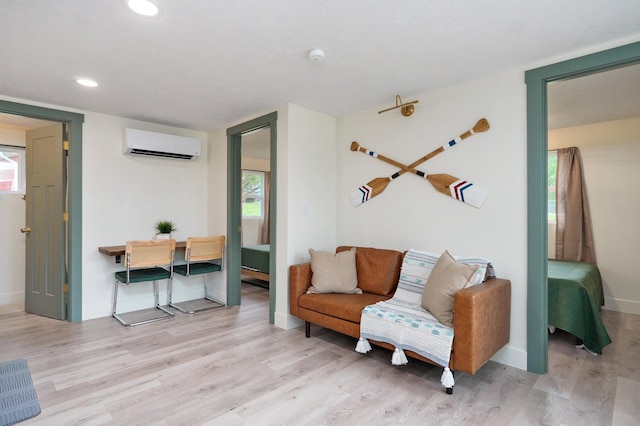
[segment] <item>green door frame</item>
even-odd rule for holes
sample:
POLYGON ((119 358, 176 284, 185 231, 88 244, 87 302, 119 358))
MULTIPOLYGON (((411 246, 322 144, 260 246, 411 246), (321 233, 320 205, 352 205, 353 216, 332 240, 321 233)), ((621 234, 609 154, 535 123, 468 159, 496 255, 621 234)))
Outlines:
POLYGON ((547 323, 548 314, 547 287, 547 187, 547 151, 548 147, 547 132, 547 84, 551 82, 565 80, 635 64, 640 63, 640 41, 631 44, 530 70, 525 73, 525 79, 527 86, 527 126, 528 234, 527 309, 527 371, 542 374, 548 372, 548 346, 547 323))
POLYGON ((69 145, 68 196, 68 284, 67 319, 71 322, 82 322, 82 124, 84 120, 84 115, 70 112, 0 100, 0 112, 10 114, 24 116, 49 121, 67 123, 69 130, 69 145))
POLYGON ((242 134, 270 126, 270 169, 271 173, 270 190, 270 209, 269 222, 271 239, 270 246, 269 323, 274 325, 274 319, 276 295, 276 265, 277 241, 276 237, 277 199, 277 111, 227 129, 227 228, 227 305, 232 306, 240 305, 241 299, 241 219, 242 215, 241 204, 241 140, 242 134))

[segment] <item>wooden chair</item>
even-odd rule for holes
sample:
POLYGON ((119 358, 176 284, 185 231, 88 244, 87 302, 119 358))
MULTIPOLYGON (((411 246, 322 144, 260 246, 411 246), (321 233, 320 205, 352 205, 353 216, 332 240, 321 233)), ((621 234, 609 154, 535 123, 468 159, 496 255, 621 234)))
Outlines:
POLYGON ((173 266, 176 242, 173 238, 168 240, 128 241, 125 250, 125 264, 126 270, 115 273, 115 283, 112 314, 120 323, 126 326, 133 326, 171 318, 176 314, 159 305, 158 281, 166 279, 170 288, 173 275, 173 266), (142 318, 132 322, 126 321, 117 311, 118 288, 120 283, 127 285, 153 281, 155 308, 165 313, 161 316, 156 316, 142 318))
POLYGON ((218 272, 224 269, 225 236, 216 236, 212 237, 189 237, 186 242, 185 259, 186 263, 181 265, 174 265, 175 272, 186 277, 193 275, 202 275, 204 288, 204 299, 214 303, 204 307, 194 308, 187 306, 194 301, 174 303, 172 299, 172 285, 170 281, 169 286, 169 306, 170 306, 184 313, 192 314, 201 311, 225 306, 224 303, 215 299, 208 294, 206 279, 204 274, 218 272))

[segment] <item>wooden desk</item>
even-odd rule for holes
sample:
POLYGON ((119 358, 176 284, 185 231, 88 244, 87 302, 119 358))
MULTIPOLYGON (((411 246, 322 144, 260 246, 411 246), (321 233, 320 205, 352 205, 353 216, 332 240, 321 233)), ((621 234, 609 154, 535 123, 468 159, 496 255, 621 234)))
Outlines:
MULTIPOLYGON (((110 256, 115 256, 115 263, 121 263, 121 258, 125 253, 125 245, 118 245, 116 246, 106 246, 98 247, 98 251, 103 254, 110 256)), ((176 252, 181 251, 186 251, 186 241, 176 241, 176 252)))

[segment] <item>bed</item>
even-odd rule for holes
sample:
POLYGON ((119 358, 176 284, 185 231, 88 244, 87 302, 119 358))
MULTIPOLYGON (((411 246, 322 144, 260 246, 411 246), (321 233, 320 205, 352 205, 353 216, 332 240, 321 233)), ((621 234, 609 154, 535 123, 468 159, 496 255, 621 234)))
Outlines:
POLYGON ((570 333, 582 340, 586 349, 601 354, 604 347, 612 342, 600 316, 600 309, 604 304, 604 296, 601 277, 598 267, 589 263, 559 260, 549 260, 548 265, 548 324, 570 333))
POLYGON ((265 245, 247 246, 241 247, 241 262, 242 270, 240 274, 253 278, 268 282, 269 278, 270 252, 270 244, 263 244, 265 245))

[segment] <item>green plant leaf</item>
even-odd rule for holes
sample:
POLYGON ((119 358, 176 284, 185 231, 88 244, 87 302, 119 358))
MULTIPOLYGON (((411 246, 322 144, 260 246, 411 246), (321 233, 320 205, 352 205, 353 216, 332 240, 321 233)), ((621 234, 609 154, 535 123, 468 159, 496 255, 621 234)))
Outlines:
POLYGON ((156 223, 155 227, 159 234, 160 233, 170 233, 177 230, 176 226, 175 226, 174 222, 166 220, 161 220, 156 223))

